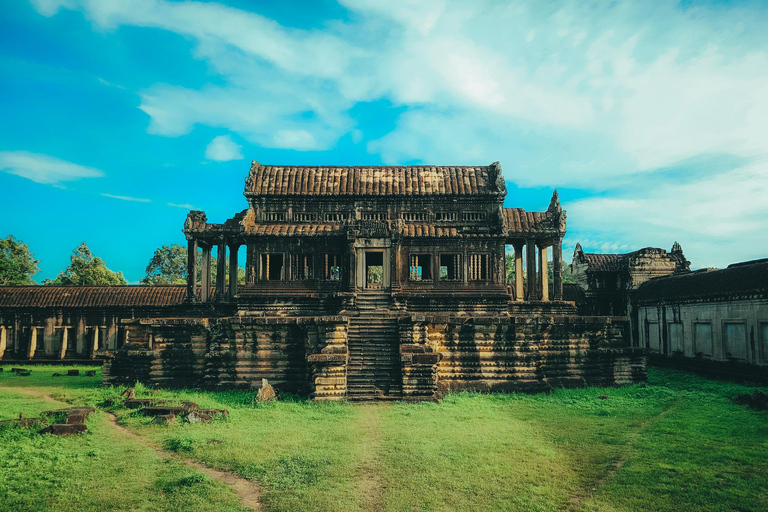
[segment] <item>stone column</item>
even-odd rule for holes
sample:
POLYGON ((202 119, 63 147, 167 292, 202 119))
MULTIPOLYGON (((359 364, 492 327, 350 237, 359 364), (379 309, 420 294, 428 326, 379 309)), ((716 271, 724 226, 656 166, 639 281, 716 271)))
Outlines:
POLYGON ((85 322, 83 317, 79 317, 77 325, 76 336, 76 351, 77 355, 81 357, 85 355, 86 345, 86 327, 85 322))
POLYGON ((7 342, 7 330, 5 326, 0 326, 0 359, 1 361, 3 357, 6 350, 7 342))
POLYGON ((563 284, 562 275, 563 271, 562 264, 562 239, 559 238, 554 241, 553 246, 553 300, 560 301, 563 299, 563 284))
POLYGON ((203 303, 209 301, 210 285, 210 274, 211 252, 211 245, 205 245, 202 247, 201 278, 201 288, 200 299, 203 303))
POLYGON ((68 327, 63 325, 62 329, 62 333, 61 346, 59 356, 60 361, 66 358, 65 357, 68 345, 68 327))
POLYGON ((33 324, 31 327, 30 338, 27 356, 29 360, 33 359, 37 348, 37 329, 33 324))
POLYGON ((238 292, 238 276, 239 272, 238 257, 239 245, 234 244, 229 246, 229 295, 230 299, 234 299, 238 292))
POLYGON ((514 278, 515 286, 515 301, 524 301, 524 290, 523 267, 523 256, 522 254, 524 245, 519 243, 514 245, 514 250, 515 274, 514 278))
POLYGON ((527 300, 531 301, 540 299, 539 298, 537 282, 536 261, 536 244, 534 240, 527 240, 526 243, 527 289, 528 291, 527 296, 527 300))
POLYGON ((539 247, 539 265, 541 288, 541 292, 540 297, 542 301, 549 301, 548 267, 547 254, 547 246, 543 244, 539 247))
POLYGON ((92 340, 91 353, 91 357, 93 357, 99 346, 99 328, 98 326, 94 326, 93 328, 92 326, 92 340))
POLYGON ((217 253, 217 265, 216 288, 216 300, 225 300, 225 291, 226 269, 226 244, 222 241, 218 244, 217 253))
POLYGON ((187 300, 196 300, 196 285, 197 277, 196 279, 197 271, 197 244, 195 240, 191 239, 188 242, 188 251, 187 274, 187 300))

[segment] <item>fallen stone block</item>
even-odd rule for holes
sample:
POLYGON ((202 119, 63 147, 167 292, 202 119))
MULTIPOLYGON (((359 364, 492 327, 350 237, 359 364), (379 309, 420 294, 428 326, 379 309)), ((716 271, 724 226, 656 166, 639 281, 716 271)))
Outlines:
POLYGON ((86 424, 53 424, 39 431, 40 434, 50 434, 60 436, 65 436, 88 432, 86 424))
POLYGON ((177 407, 171 406, 152 406, 150 407, 145 407, 141 412, 146 416, 176 415, 180 415, 186 412, 190 411, 184 407, 178 406, 177 407))
POLYGON ((136 409, 144 407, 154 405, 154 399, 127 399, 123 402, 125 406, 130 409, 136 409))
POLYGON ((27 370, 22 368, 15 367, 11 369, 12 374, 13 373, 16 373, 24 371, 28 371, 27 370))
POLYGON ((92 377, 96 376, 96 371, 94 370, 89 370, 85 372, 85 376, 88 377, 92 377))
POLYGON ((19 376, 30 376, 31 374, 31 372, 29 371, 21 371, 16 374, 19 376))
POLYGON ((762 411, 764 410, 768 410, 768 394, 762 392, 758 390, 754 390, 752 394, 744 394, 737 396, 734 400, 734 402, 740 405, 745 405, 754 410, 762 411))
POLYGON ((71 369, 73 370, 68 370, 67 375, 68 376, 79 376, 80 372, 76 369, 71 369))
POLYGON ((5 425, 16 425, 21 427, 26 428, 32 427, 38 424, 44 424, 48 421, 44 418, 24 418, 22 414, 21 417, 17 419, 6 420, 0 421, 0 426, 5 425))
POLYGON ((135 392, 134 388, 128 388, 120 395, 127 398, 125 399, 134 399, 135 397, 135 392))
POLYGON ((229 415, 229 411, 226 409, 199 409, 195 412, 197 412, 209 415, 209 416, 214 417, 218 416, 225 417, 229 415))
POLYGON ((4 371, 4 368, 2 367, 0 367, 0 373, 4 371))
POLYGON ((176 416, 173 414, 165 414, 161 415, 158 415, 154 417, 151 423, 154 424, 166 425, 170 424, 175 423, 176 416))
POLYGON ((189 423, 211 423, 213 420, 211 416, 207 414, 196 411, 192 411, 187 414, 186 418, 189 423))
POLYGON ((64 376, 60 373, 54 373, 53 372, 52 377, 59 377, 64 376))

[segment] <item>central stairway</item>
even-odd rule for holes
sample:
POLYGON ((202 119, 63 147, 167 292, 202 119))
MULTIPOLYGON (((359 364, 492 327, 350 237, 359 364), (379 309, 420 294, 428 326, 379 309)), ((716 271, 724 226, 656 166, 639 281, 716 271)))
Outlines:
POLYGON ((347 396, 350 401, 398 399, 402 398, 402 386, 399 347, 399 332, 397 319, 390 315, 390 294, 378 292, 361 292, 357 298, 357 314, 350 316, 348 334, 349 362, 347 374, 347 396))

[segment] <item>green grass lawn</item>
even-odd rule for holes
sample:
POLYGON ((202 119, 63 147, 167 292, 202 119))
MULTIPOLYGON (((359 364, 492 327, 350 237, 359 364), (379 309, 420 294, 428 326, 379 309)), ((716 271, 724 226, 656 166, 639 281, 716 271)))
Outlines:
MULTIPOLYGON (((210 424, 153 425, 138 412, 112 406, 121 423, 148 441, 144 443, 116 432, 102 412, 88 418, 89 434, 66 438, 39 435, 26 429, 0 427, 0 510, 241 510, 235 493, 224 484, 209 478, 175 460, 163 460, 146 443, 260 483, 264 510, 273 511, 545 511, 564 510, 609 511, 667 510, 672 511, 768 511, 768 414, 734 404, 731 399, 754 388, 700 378, 688 373, 651 369, 647 385, 557 391, 538 395, 461 393, 447 396, 440 404, 375 404, 317 403, 296 399, 266 404, 253 403, 254 394, 245 392, 157 391, 153 396, 194 401, 202 407, 228 408, 230 417, 210 424)), ((106 398, 116 398, 124 388, 100 388, 100 378, 50 376, 62 367, 32 367, 32 377, 16 377, 7 371, 0 374, 0 419, 34 415, 56 405, 22 392, 26 388, 72 404, 100 406, 106 398)), ((136 396, 152 396, 152 391, 139 386, 136 396)))

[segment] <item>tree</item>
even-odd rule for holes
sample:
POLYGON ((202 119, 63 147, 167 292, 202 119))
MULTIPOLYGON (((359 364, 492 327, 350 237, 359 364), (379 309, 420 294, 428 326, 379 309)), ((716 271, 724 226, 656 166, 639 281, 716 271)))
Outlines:
MULTIPOLYGON (((165 245, 156 250, 146 269, 146 277, 141 279, 141 284, 152 285, 182 284, 186 283, 188 270, 187 265, 187 248, 174 244, 169 246, 165 245)), ((202 279, 202 251, 198 249, 197 258, 197 282, 200 283, 202 279)), ((217 266, 214 258, 211 264, 211 283, 216 284, 217 266)), ((242 267, 238 267, 238 283, 245 283, 245 271, 242 267)), ((229 279, 228 273, 224 280, 228 285, 229 279)))
POLYGON ((122 272, 115 272, 107 268, 105 262, 100 258, 94 256, 84 241, 79 247, 74 250, 70 258, 72 263, 53 280, 47 280, 42 284, 51 285, 123 285, 127 284, 122 272))
POLYGON ((35 260, 27 245, 21 241, 14 238, 13 235, 9 235, 4 239, 0 239, 0 285, 29 285, 36 284, 30 277, 39 272, 38 264, 40 260, 35 260))
MULTIPOLYGON (((506 282, 511 284, 514 280, 515 274, 515 264, 514 255, 511 253, 505 253, 506 282)), ((563 284, 570 284, 574 283, 570 265, 561 260, 562 274, 562 280, 563 284)), ((553 262, 551 259, 548 263, 548 278, 550 283, 553 283, 554 275, 554 267, 553 262)), ((525 272, 522 277, 525 283, 527 280, 527 276, 525 272)))
POLYGON ((146 277, 142 278, 140 282, 147 285, 157 285, 180 284, 186 283, 187 269, 187 249, 177 244, 170 245, 172 246, 165 245, 157 249, 146 268, 146 277))

